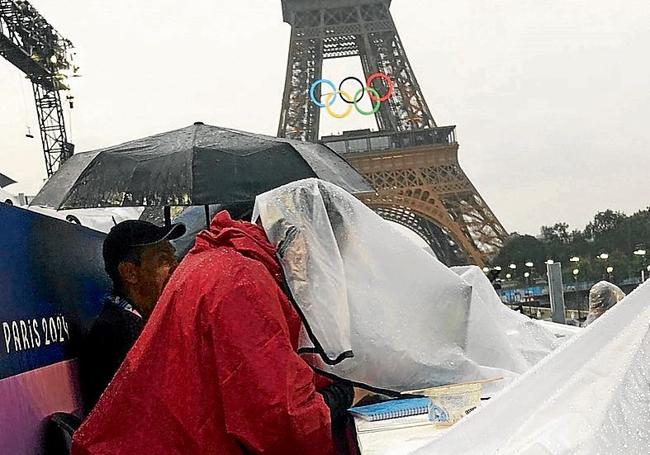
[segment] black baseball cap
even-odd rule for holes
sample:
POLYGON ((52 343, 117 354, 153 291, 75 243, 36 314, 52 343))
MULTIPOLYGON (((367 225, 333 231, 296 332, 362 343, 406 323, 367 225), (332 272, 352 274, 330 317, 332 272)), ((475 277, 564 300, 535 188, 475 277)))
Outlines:
POLYGON ((134 248, 152 245, 164 241, 169 241, 174 240, 184 235, 186 231, 185 225, 181 223, 162 227, 149 222, 138 220, 127 220, 112 227, 103 244, 103 255, 106 269, 109 274, 116 270, 119 263, 124 261, 130 255, 134 248))

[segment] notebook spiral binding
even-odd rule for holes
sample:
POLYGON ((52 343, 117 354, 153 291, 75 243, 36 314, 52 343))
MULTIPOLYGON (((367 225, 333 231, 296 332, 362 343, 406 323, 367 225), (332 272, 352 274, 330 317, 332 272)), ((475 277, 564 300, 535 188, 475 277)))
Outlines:
POLYGON ((429 413, 429 406, 420 406, 420 407, 390 411, 385 412, 376 414, 371 416, 370 421, 376 421, 393 419, 406 417, 425 414, 429 413))

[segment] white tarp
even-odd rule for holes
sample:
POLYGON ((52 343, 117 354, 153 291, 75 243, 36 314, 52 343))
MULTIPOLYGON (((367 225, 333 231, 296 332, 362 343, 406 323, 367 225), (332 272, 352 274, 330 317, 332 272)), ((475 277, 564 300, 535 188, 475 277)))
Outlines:
POLYGON ((556 346, 557 340, 549 331, 528 322, 528 318, 504 307, 484 275, 475 269, 459 270, 463 277, 452 271, 351 195, 334 185, 313 179, 293 183, 257 197, 253 220, 260 218, 269 238, 278 248, 278 254, 291 292, 311 334, 303 337, 302 347, 320 352, 321 357, 313 356, 308 359, 317 368, 340 377, 376 388, 401 391, 445 384, 512 376, 524 371, 556 346))
POLYGON ((504 305, 481 269, 475 266, 451 268, 473 287, 472 302, 470 308, 468 334, 466 350, 470 358, 480 364, 493 366, 520 374, 528 370, 562 343, 557 337, 536 321, 511 309, 504 305))
POLYGON ((6 201, 10 201, 14 205, 19 205, 19 201, 18 197, 2 189, 0 189, 0 203, 5 203, 6 201))
POLYGON ((438 455, 475 454, 562 455, 633 454, 650 453, 650 283, 646 283, 615 306, 582 332, 515 381, 495 399, 462 421, 444 436, 415 453, 438 455))
POLYGON ((114 225, 127 220, 138 220, 145 208, 141 207, 126 207, 104 208, 72 209, 59 211, 49 208, 37 206, 23 207, 36 213, 76 223, 81 225, 107 234, 114 225))

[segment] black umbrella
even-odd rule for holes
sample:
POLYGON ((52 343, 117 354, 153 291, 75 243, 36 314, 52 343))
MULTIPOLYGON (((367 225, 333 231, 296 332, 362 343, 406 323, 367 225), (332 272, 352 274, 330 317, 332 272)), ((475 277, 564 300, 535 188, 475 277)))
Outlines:
POLYGON ((16 181, 5 175, 1 173, 0 174, 0 188, 3 188, 10 185, 14 183, 16 183, 16 181))
POLYGON ((331 182, 352 193, 375 191, 346 161, 324 145, 276 138, 230 129, 211 126, 198 122, 189 127, 156 135, 95 151, 77 154, 68 160, 35 197, 32 204, 62 209, 105 207, 150 206, 181 206, 219 204, 226 206, 249 203, 259 194, 290 182, 306 178, 315 177, 331 182))

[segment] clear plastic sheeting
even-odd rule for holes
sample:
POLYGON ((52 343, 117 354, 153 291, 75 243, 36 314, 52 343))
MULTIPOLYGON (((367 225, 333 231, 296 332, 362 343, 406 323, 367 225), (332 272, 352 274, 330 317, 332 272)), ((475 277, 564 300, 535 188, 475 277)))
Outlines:
POLYGON ((472 300, 470 310, 466 350, 468 355, 479 364, 495 367, 517 373, 525 372, 559 346, 560 342, 554 334, 536 321, 510 309, 504 305, 481 269, 475 266, 451 268, 473 287, 472 300))
POLYGON ((418 455, 493 454, 493 453, 526 455, 549 454, 558 455, 633 454, 647 453, 650 446, 650 344, 650 283, 646 283, 631 294, 578 335, 519 378, 496 398, 461 422, 441 438, 414 453, 418 455))
POLYGON ((540 320, 536 320, 536 323, 540 325, 550 331, 556 337, 562 339, 567 339, 572 337, 582 331, 582 327, 568 325, 557 323, 550 321, 540 320))
POLYGON ((271 242, 275 245, 291 292, 306 324, 300 351, 321 354, 306 357, 315 368, 358 383, 383 390, 402 391, 452 383, 512 376, 526 369, 554 347, 555 338, 541 327, 528 326, 523 316, 504 308, 486 278, 481 282, 473 269, 459 270, 463 277, 448 268, 351 195, 334 185, 313 178, 290 184, 257 197, 253 220, 260 219, 271 242))
POLYGON ((620 301, 625 298, 625 293, 617 286, 606 281, 601 281, 592 287, 589 294, 589 311, 585 325, 589 325, 592 323, 620 301))

